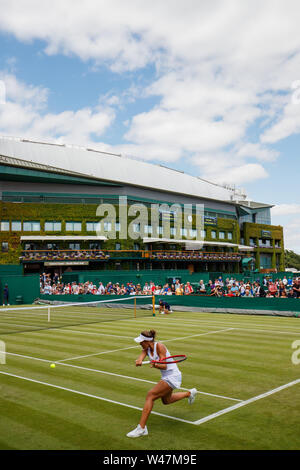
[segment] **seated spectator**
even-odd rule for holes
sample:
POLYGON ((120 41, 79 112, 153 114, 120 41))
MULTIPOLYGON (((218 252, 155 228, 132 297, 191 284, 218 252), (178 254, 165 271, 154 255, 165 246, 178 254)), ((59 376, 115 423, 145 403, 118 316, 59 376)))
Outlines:
POLYGON ((187 283, 184 288, 184 293, 185 295, 189 295, 193 293, 194 292, 193 288, 190 283, 191 282, 187 282, 187 283))
POLYGON ((203 280, 200 280, 199 285, 199 292, 202 293, 206 293, 206 288, 204 283, 203 280))
POLYGON ((287 297, 287 294, 285 286, 283 282, 282 280, 279 284, 276 297, 287 297))
POLYGON ((298 278, 294 280, 292 288, 293 290, 293 294, 294 298, 300 298, 300 278, 299 280, 298 278))
POLYGON ((266 293, 265 288, 264 290, 263 285, 262 287, 258 281, 256 284, 257 285, 256 294, 257 297, 266 297, 266 293))
POLYGON ((239 288, 235 282, 233 282, 231 288, 230 286, 230 291, 232 296, 239 296, 239 288))
POLYGON ((176 295, 183 295, 184 292, 183 289, 182 285, 180 283, 176 283, 175 288, 176 289, 175 292, 176 295))
POLYGON ((270 293, 274 296, 277 294, 277 287, 275 283, 271 282, 270 281, 268 289, 270 293))
POLYGON ((251 289, 246 288, 245 291, 245 293, 243 297, 248 297, 246 298, 253 297, 253 295, 250 290, 251 289))

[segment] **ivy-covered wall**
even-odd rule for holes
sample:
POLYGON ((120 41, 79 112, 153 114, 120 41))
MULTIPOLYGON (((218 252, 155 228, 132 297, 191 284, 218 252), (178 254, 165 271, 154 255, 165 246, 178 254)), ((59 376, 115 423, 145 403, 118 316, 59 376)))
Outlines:
MULTIPOLYGON (((32 221, 39 221, 41 225, 41 232, 4 231, 0 232, 0 242, 8 242, 8 252, 0 252, 0 264, 18 264, 22 249, 20 242, 20 235, 67 235, 67 234, 87 236, 94 233, 86 230, 86 222, 95 221, 99 220, 96 214, 97 204, 78 204, 22 203, 0 202, 0 217, 1 221, 32 221), (44 227, 46 221, 62 221, 62 229, 58 232, 45 232, 44 227), (78 221, 82 222, 82 230, 79 232, 67 232, 65 226, 65 221, 78 221)), ((211 241, 228 241, 231 243, 239 243, 240 236, 238 222, 232 219, 227 219, 217 218, 217 226, 205 225, 206 235, 206 240, 211 241), (218 237, 218 231, 225 231, 225 238, 221 240, 218 237), (212 231, 217 231, 217 238, 212 239, 212 231), (227 238, 227 232, 232 232, 232 239, 227 238)), ((141 239, 133 240, 129 238, 121 240, 117 238, 115 239, 106 241, 101 247, 106 250, 114 250, 116 243, 121 243, 121 250, 133 250, 135 242, 140 245, 140 249, 145 248, 141 239)), ((60 242, 60 248, 68 248, 68 242, 60 242)), ((89 242, 81 242, 83 248, 89 248, 89 242)), ((128 223, 135 220, 136 216, 128 217, 128 223)), ((193 227, 197 223, 195 214, 193 217, 193 227)), ((116 204, 115 209, 118 218, 118 207, 116 204)), ((175 248, 180 250, 180 245, 175 248)), ((149 212, 149 224, 150 222, 150 210, 149 212)), ((156 249, 160 249, 158 245, 156 249)), ((116 234, 118 238, 118 231, 116 234)))
POLYGON ((260 267, 260 257, 262 253, 272 254, 272 269, 278 268, 279 271, 284 271, 285 267, 284 262, 284 243, 283 226, 277 226, 261 224, 256 224, 247 222, 243 224, 243 229, 244 241, 245 245, 250 245, 250 239, 254 239, 256 247, 254 251, 255 256, 256 260, 256 268, 259 269, 260 267), (259 239, 263 238, 263 232, 265 231, 271 233, 271 247, 259 247, 259 239), (275 241, 278 241, 280 248, 275 248, 275 241))

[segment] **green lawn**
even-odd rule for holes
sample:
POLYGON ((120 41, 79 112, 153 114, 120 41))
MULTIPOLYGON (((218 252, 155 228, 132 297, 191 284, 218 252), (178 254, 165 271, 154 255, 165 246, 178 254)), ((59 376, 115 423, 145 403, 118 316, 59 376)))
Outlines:
MULTIPOLYGON (((64 322, 63 318, 54 317, 50 323, 42 316, 35 319, 33 329, 33 318, 20 310, 17 319, 0 316, 0 339, 6 343, 6 364, 0 364, 0 449, 131 450, 174 450, 281 449, 300 449, 300 366, 291 362, 293 340, 300 340, 300 319, 279 317, 177 312, 170 315, 152 316, 151 312, 138 311, 135 319, 132 312, 123 309, 121 317, 111 322, 109 308, 101 322, 90 323, 91 311, 82 312, 84 324, 64 322), (155 328, 159 338, 173 354, 187 354, 188 360, 179 365, 183 375, 182 388, 187 389, 196 387, 199 392, 192 407, 185 400, 166 406, 157 400, 148 422, 149 436, 136 439, 127 438, 126 434, 138 424, 146 393, 160 379, 160 372, 147 366, 135 368, 135 360, 141 349, 133 340, 142 330, 155 328), (49 364, 59 361, 54 369, 49 364)), ((72 307, 68 313, 72 317, 72 307)))

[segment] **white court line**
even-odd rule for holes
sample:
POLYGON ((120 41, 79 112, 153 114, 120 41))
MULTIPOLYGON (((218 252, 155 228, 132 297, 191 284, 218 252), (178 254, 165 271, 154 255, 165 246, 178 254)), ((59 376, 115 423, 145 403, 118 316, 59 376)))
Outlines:
MULTIPOLYGON (((261 322, 262 323, 257 323, 247 322, 247 320, 241 321, 239 322, 238 320, 232 319, 228 321, 224 320, 203 319, 199 318, 200 319, 184 319, 184 321, 180 321, 180 324, 183 324, 187 326, 191 325, 195 326, 199 326, 205 324, 209 324, 217 326, 218 325, 226 325, 235 327, 238 325, 244 327, 251 327, 256 326, 258 327, 265 326, 265 323, 261 322)), ((300 327, 295 325, 291 326, 271 324, 267 326, 276 330, 279 326, 284 329, 294 329, 294 331, 300 331, 300 327)), ((169 318, 167 319, 173 322, 178 321, 178 318, 169 318)), ((284 317, 280 317, 281 319, 284 317)), ((275 317, 270 317, 273 318, 275 317)))
MULTIPOLYGON (((114 404, 120 405, 125 407, 130 408, 137 410, 142 411, 142 408, 120 402, 113 400, 101 397, 76 390, 56 385, 46 382, 44 382, 13 374, 1 371, 0 370, 0 374, 1 374, 16 378, 35 383, 62 390, 80 395, 87 397, 96 399, 114 404)), ((182 422, 189 424, 193 424, 193 422, 172 416, 171 416, 153 411, 150 413, 163 417, 182 422)))
MULTIPOLYGON (((109 351, 105 351, 84 355, 62 359, 55 362, 63 362, 73 360, 100 355, 113 352, 117 352, 134 348, 135 346, 131 346, 133 347, 129 347, 117 349, 109 351)), ((166 342, 175 341, 201 336, 207 335, 214 334, 231 330, 233 330, 233 328, 226 328, 228 329, 219 330, 208 332, 193 335, 189 335, 184 337, 179 337, 166 340, 161 340, 161 342, 166 342)))
POLYGON ((264 393, 257 396, 241 402, 212 414, 193 422, 193 424, 198 425, 202 424, 223 415, 240 408, 254 402, 276 393, 285 389, 293 386, 299 383, 300 383, 300 379, 291 382, 264 393))
MULTIPOLYGON (((61 362, 60 365, 93 372, 100 373, 105 375, 109 375, 121 378, 133 380, 152 384, 156 384, 157 382, 152 381, 135 377, 123 375, 115 373, 96 369, 88 368, 81 366, 66 364, 61 362)), ((197 393, 218 398, 234 401, 241 402, 242 400, 224 396, 201 391, 197 390, 197 393)), ((49 360, 34 357, 30 356, 27 356, 15 353, 10 353, 6 352, 7 355, 10 355, 24 358, 34 360, 50 363, 54 362, 49 360)), ((179 388, 186 391, 191 389, 183 388, 179 388)))
MULTIPOLYGON (((247 331, 257 331, 269 333, 280 334, 300 334, 300 327, 299 329, 291 327, 282 327, 290 329, 290 331, 278 331, 275 326, 271 327, 272 329, 257 329, 251 328, 246 325, 243 325, 243 323, 230 323, 226 322, 206 321, 200 321, 197 323, 192 323, 192 321, 186 320, 183 322, 180 321, 180 325, 184 327, 196 327, 201 328, 202 326, 207 328, 210 327, 212 328, 218 326, 222 327, 222 325, 226 325, 230 326, 234 329, 239 329, 247 331)), ((170 324, 165 325, 159 325, 169 328, 170 324)), ((137 322, 136 323, 144 324, 144 322, 137 322)), ((174 328, 177 326, 174 323, 174 328)), ((173 319, 175 323, 176 319, 173 319)), ((178 324, 177 327, 178 330, 178 324)), ((261 325, 256 325, 259 326, 261 325)))

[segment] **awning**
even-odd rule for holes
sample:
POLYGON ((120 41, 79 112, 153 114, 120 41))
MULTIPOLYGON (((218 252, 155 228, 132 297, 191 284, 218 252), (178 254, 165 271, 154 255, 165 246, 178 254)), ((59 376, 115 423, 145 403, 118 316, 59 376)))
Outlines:
POLYGON ((189 240, 179 239, 157 238, 151 238, 145 237, 147 238, 143 238, 143 243, 165 243, 180 244, 184 244, 190 248, 186 249, 200 249, 204 246, 213 245, 211 246, 237 247, 242 250, 248 250, 253 252, 254 248, 250 246, 241 245, 228 242, 224 242, 199 240, 189 240))
POLYGON ((253 258, 246 258, 242 259, 242 264, 245 265, 252 261, 254 262, 256 260, 253 258))

